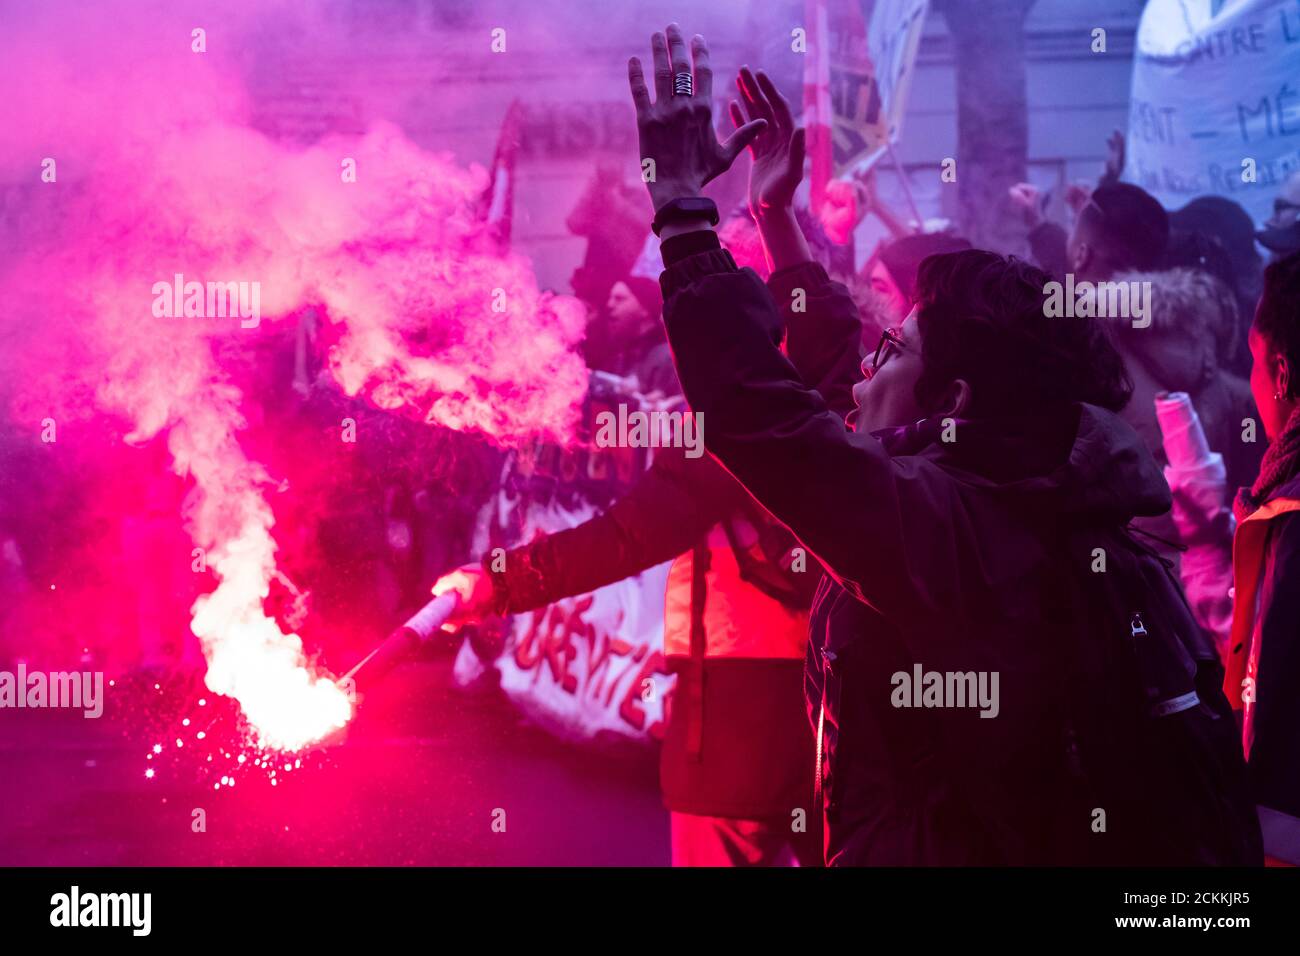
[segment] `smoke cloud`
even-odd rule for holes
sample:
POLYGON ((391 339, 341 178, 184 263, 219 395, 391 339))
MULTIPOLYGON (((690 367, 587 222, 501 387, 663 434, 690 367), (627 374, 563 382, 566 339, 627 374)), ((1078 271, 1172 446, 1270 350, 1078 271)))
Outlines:
POLYGON ((10 414, 20 428, 87 419, 128 444, 166 441, 167 466, 190 484, 181 521, 219 583, 194 603, 192 628, 203 644, 209 689, 236 698, 266 745, 295 750, 347 721, 351 706, 338 686, 311 666, 298 636, 285 632, 262 609, 276 566, 268 472, 240 446, 246 412, 237 356, 271 325, 314 308, 332 327, 326 365, 341 392, 443 428, 484 433, 503 445, 536 435, 570 441, 587 375, 576 350, 585 319, 576 301, 540 293, 526 258, 498 252, 480 220, 486 173, 416 147, 395 124, 376 122, 360 135, 332 135, 304 148, 277 143, 253 127, 245 77, 250 64, 291 9, 278 4, 193 5, 44 3, 20 23, 7 12, 0 35, 0 85, 14 92, 0 109, 0 176, 10 187, 5 249, 0 254, 0 336, 10 414), (210 314, 212 282, 257 292, 259 316, 210 314), (157 289, 178 284, 185 294, 167 308, 157 289))

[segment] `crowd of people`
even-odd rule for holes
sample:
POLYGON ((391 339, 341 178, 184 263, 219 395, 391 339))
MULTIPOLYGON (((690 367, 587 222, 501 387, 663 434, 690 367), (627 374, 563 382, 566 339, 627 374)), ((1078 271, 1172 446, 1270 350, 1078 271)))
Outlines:
MULTIPOLYGON (((591 313, 584 349, 590 369, 643 396, 681 396, 702 418, 707 457, 666 447, 634 481, 602 485, 599 512, 585 522, 464 565, 434 585, 462 595, 453 626, 518 615, 673 562, 665 602, 663 649, 676 679, 659 766, 675 865, 1022 864, 1300 864, 1300 268, 1300 173, 1283 184, 1270 219, 1258 228, 1233 200, 1205 195, 1172 212, 1124 178, 1124 138, 1115 135, 1101 179, 1065 192, 1068 227, 1047 217, 1047 196, 1023 183, 1008 198, 1024 216, 1026 260, 978 249, 951 229, 926 232, 882 203, 870 175, 848 183, 848 223, 816 214, 800 199, 807 143, 788 102, 764 72, 739 71, 731 137, 717 139, 707 46, 673 27, 653 38, 651 77, 636 58, 628 66, 643 158, 652 156, 653 262, 644 254, 641 202, 602 170, 567 224, 591 242, 571 285, 591 313), (1048 313, 1051 285, 1149 287, 1149 314, 1048 313), (721 216, 702 188, 750 152, 748 197, 721 216), (888 234, 859 270, 844 238, 864 215, 876 215, 888 234)), ((472 436, 441 435, 338 397, 313 364, 315 319, 303 314, 249 364, 250 440, 295 493, 276 509, 285 583, 305 579, 330 632, 356 635, 335 652, 346 658, 423 597, 428 580, 469 556, 477 512, 503 471, 504 454, 472 436), (325 429, 346 411, 382 437, 331 468, 279 443, 285 420, 325 429)), ((0 512, 0 621, 6 634, 63 628, 70 650, 85 636, 78 620, 60 620, 43 582, 84 564, 83 587, 113 592, 101 555, 141 584, 132 602, 111 601, 110 627, 141 639, 122 663, 199 666, 184 622, 202 577, 158 578, 159 554, 185 547, 174 520, 185 486, 159 466, 157 449, 97 448, 105 473, 159 474, 136 499, 110 502, 135 523, 105 532, 101 504, 77 497, 88 476, 46 472, 45 489, 65 510, 61 538, 34 520, 54 503, 0 512)), ((7 502, 35 501, 15 467, 7 502)), ((293 617, 296 593, 271 595, 278 616, 293 617)))
POLYGON ((914 232, 881 206, 868 181, 858 192, 863 212, 876 211, 893 234, 855 276, 821 253, 826 235, 794 199, 804 171, 805 134, 768 76, 741 69, 730 138, 715 135, 707 46, 674 26, 652 38, 652 78, 635 57, 628 66, 643 156, 654 158, 659 175, 647 185, 655 211, 666 332, 685 399, 703 418, 708 459, 662 456, 624 498, 587 523, 511 551, 503 564, 467 565, 437 583, 460 593, 459 622, 516 612, 616 580, 674 556, 664 640, 678 679, 660 771, 677 864, 1300 864, 1300 481, 1300 251, 1290 181, 1259 234, 1236 203, 1209 195, 1171 213, 1124 175, 1122 136, 1098 184, 1070 189, 1071 229, 1045 220, 1042 197, 1028 184, 1011 190, 1025 217, 1033 262, 978 249, 954 234, 914 232), (1085 308, 1057 317, 1045 306, 1050 287, 1059 282, 1150 288, 1148 315, 1085 308), (701 190, 747 149, 753 155, 746 218, 723 221, 701 190), (806 548, 815 581, 806 586, 797 567, 806 548), (1265 270, 1255 241, 1274 253, 1265 270))

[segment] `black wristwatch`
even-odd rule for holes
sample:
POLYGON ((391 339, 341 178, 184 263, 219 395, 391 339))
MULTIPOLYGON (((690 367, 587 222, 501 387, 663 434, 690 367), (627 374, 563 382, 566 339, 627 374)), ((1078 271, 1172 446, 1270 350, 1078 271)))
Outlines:
POLYGON ((716 226, 720 222, 717 206, 711 199, 701 196, 676 198, 667 203, 658 210, 652 223, 652 230, 657 237, 665 225, 672 223, 707 219, 711 225, 716 226))

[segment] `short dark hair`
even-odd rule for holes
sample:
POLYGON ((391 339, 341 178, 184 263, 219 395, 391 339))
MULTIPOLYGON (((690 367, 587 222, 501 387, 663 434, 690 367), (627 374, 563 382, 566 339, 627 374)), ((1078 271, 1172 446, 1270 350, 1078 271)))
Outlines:
POLYGON ((1093 317, 1053 318, 1046 315, 1045 298, 1051 278, 1043 271, 1019 259, 978 249, 928 257, 921 265, 918 276, 918 323, 922 339, 922 371, 916 386, 916 398, 923 408, 934 408, 951 382, 961 377, 971 385, 971 417, 1002 417, 1083 402, 1119 412, 1127 403, 1132 392, 1132 382, 1104 324, 1093 317))
POLYGON ((1091 219, 1104 245, 1100 252, 1117 271, 1132 270, 1150 271, 1158 267, 1168 244, 1170 232, 1169 216, 1157 200, 1144 190, 1130 183, 1115 183, 1097 187, 1092 194, 1089 205, 1084 210, 1091 210, 1091 219))
POLYGON ((1238 203, 1225 197, 1210 195, 1196 198, 1180 209, 1167 214, 1171 230, 1200 233, 1217 241, 1230 261, 1234 271, 1240 274, 1242 281, 1249 282, 1256 290, 1259 277, 1262 272, 1261 259, 1256 247, 1256 226, 1249 213, 1238 203))
POLYGON ((1268 345, 1285 357, 1292 371, 1287 398, 1293 398, 1300 394, 1300 326, 1300 251, 1271 263, 1264 272, 1264 289, 1254 318, 1254 329, 1268 345))

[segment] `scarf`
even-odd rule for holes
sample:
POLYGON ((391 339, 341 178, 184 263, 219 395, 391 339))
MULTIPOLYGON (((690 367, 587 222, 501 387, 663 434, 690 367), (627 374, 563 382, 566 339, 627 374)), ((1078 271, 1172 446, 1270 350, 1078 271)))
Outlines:
POLYGON ((1300 463, 1300 404, 1291 414, 1282 432, 1266 451, 1259 474, 1251 488, 1240 488, 1234 503, 1234 512, 1239 523, 1260 507, 1279 487, 1294 476, 1300 463))

